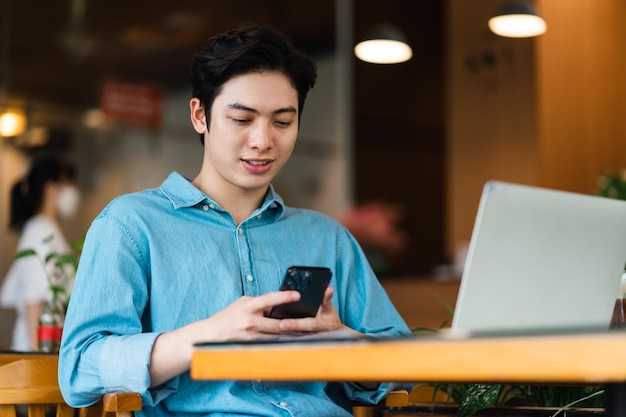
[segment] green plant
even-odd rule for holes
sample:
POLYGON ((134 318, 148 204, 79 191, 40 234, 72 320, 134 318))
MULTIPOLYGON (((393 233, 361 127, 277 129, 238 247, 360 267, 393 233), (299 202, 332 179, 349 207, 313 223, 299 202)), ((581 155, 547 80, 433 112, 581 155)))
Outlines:
POLYGON ((596 191, 598 195, 610 198, 626 200, 626 170, 619 173, 600 175, 597 181, 597 189, 596 191))
POLYGON ((436 333, 449 326, 450 322, 453 317, 454 311, 453 307, 444 299, 437 295, 437 299, 443 306, 447 312, 449 314, 450 318, 443 321, 436 328, 422 327, 417 327, 412 329, 413 333, 427 332, 428 333, 436 333))
POLYGON ((493 406, 513 406, 558 408, 552 416, 556 416, 563 411, 575 406, 579 407, 598 408, 603 407, 603 396, 604 390, 596 386, 522 385, 500 384, 436 384, 433 400, 439 392, 444 392, 459 405, 457 417, 468 417, 483 409, 493 406))
MULTIPOLYGON (((84 237, 75 241, 70 244, 75 253, 64 253, 50 252, 43 260, 34 249, 29 248, 21 250, 15 255, 15 259, 24 258, 34 256, 40 261, 47 275, 50 289, 53 300, 62 300, 65 307, 69 300, 68 285, 76 273, 84 241, 84 237)), ((49 244, 55 238, 52 234, 43 240, 43 244, 49 244)))

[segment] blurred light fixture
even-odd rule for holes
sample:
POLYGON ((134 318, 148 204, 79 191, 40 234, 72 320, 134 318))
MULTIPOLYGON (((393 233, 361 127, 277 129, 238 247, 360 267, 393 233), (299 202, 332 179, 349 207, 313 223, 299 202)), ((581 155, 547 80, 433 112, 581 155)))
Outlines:
POLYGON ((366 62, 381 64, 393 64, 408 61, 412 56, 412 49, 405 41, 404 37, 400 31, 390 24, 381 24, 372 31, 371 35, 361 42, 356 45, 354 49, 355 55, 360 59, 366 62))
POLYGON ((506 2, 497 13, 497 15, 488 20, 488 25, 491 31, 500 36, 506 37, 521 38, 539 36, 546 32, 547 26, 545 21, 537 13, 533 5, 526 1, 515 0, 506 2))
POLYGON ((102 128, 106 126, 106 117, 101 109, 91 109, 86 111, 83 115, 82 120, 83 126, 93 129, 98 129, 102 128))
POLYGON ((8 109, 0 115, 0 137, 12 137, 21 135, 26 129, 27 122, 24 112, 17 110, 8 109))

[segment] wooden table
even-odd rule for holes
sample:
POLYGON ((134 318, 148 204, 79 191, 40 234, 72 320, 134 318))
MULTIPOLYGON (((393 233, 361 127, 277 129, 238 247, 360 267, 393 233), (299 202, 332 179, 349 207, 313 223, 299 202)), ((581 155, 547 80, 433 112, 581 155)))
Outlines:
POLYGON ((621 417, 626 415, 626 331, 600 332, 498 336, 457 337, 450 335, 427 337, 414 337, 403 340, 370 341, 366 340, 310 342, 205 345, 196 347, 191 364, 191 377, 198 380, 296 380, 357 381, 432 382, 466 383, 601 384, 606 385, 605 401, 607 414, 621 417))

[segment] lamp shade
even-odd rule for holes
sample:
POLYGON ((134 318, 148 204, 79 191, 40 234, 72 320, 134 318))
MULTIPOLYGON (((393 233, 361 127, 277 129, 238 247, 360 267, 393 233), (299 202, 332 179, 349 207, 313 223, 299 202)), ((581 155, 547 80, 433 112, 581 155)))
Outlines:
POLYGON ((358 43, 354 49, 355 55, 360 59, 366 62, 381 64, 393 64, 408 61, 412 56, 412 48, 405 42, 404 37, 396 28, 388 24, 384 24, 378 26, 366 39, 358 43))
POLYGON ((500 36, 506 37, 521 38, 538 36, 546 32, 547 28, 546 22, 537 13, 534 7, 530 4, 524 1, 509 1, 503 5, 496 15, 489 20, 488 25, 491 31, 500 36))

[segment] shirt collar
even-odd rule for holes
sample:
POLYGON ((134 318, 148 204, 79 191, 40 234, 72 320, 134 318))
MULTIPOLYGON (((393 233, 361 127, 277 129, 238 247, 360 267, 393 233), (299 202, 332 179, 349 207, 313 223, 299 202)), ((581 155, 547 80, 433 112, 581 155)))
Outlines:
POLYGON ((260 208, 255 211, 252 215, 256 215, 271 210, 275 210, 274 217, 277 219, 281 217, 284 212, 284 203, 282 199, 275 191, 272 185, 270 184, 263 203, 260 208))
MULTIPOLYGON (((172 203, 175 209, 183 207, 191 207, 206 201, 214 204, 218 207, 218 204, 192 184, 191 180, 183 176, 176 172, 172 172, 161 185, 160 189, 164 194, 172 203)), ((277 209, 276 218, 280 217, 284 211, 284 203, 281 197, 275 191, 271 183, 261 207, 252 214, 256 215, 272 209, 277 209)))
POLYGON ((183 207, 190 207, 199 204, 208 197, 192 184, 191 180, 184 177, 176 172, 172 172, 161 185, 160 189, 171 202, 176 209, 183 207))

